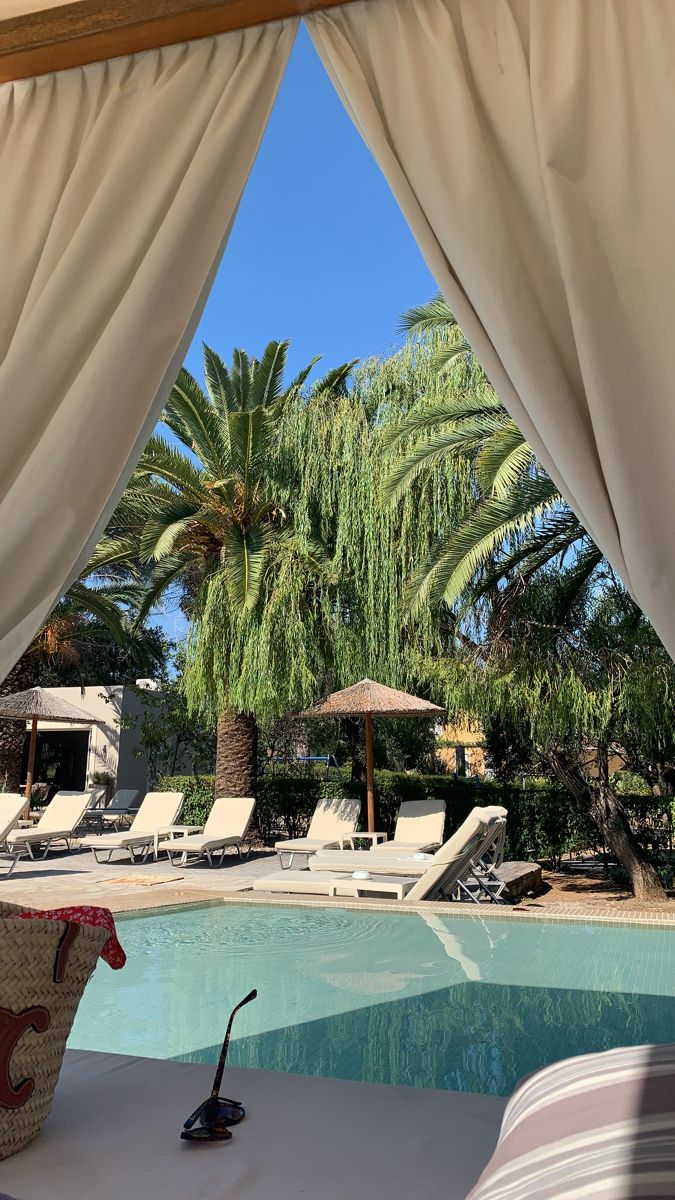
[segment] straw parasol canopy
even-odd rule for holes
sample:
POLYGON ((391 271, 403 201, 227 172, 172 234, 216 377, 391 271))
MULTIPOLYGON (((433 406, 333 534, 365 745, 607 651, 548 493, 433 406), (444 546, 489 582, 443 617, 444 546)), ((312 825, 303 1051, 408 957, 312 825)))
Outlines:
POLYGON ((28 803, 30 799, 32 786, 37 735, 37 725, 39 719, 62 723, 85 724, 98 724, 97 718, 40 687, 34 688, 12 694, 0 698, 0 719, 32 720, 26 787, 25 794, 28 803))
POLYGON ((375 832, 374 775, 372 717, 405 717, 436 718, 444 714, 444 709, 425 700, 386 686, 366 678, 347 688, 332 694, 325 699, 299 715, 303 718, 348 717, 363 717, 365 722, 368 828, 369 832, 375 832))

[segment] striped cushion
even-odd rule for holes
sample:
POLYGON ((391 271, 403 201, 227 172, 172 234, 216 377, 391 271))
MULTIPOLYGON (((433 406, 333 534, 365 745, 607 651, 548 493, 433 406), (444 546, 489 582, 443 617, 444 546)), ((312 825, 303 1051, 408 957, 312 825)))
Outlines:
POLYGON ((467 1200, 644 1200, 675 1196, 675 1045, 655 1046, 648 1045, 577 1057, 559 1062, 527 1078, 515 1092, 505 1110, 499 1141, 491 1160, 467 1200))

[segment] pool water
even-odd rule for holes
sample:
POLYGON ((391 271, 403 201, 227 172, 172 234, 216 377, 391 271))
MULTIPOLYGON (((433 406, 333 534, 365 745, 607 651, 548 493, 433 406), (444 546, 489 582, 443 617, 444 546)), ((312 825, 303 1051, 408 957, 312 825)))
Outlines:
POLYGON ((253 986, 259 997, 237 1015, 229 1057, 232 1065, 417 1086, 508 1094, 523 1074, 562 1057, 628 1044, 675 1042, 675 930, 572 923, 560 924, 446 915, 381 913, 328 909, 228 904, 119 919, 119 935, 129 957, 125 969, 115 973, 101 961, 81 1003, 69 1043, 71 1047, 215 1063, 230 1010, 253 986))

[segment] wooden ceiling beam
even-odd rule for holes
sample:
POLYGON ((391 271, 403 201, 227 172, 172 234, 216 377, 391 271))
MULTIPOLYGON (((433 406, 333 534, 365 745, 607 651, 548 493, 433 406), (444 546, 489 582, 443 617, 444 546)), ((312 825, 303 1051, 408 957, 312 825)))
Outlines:
POLYGON ((70 68, 93 62, 239 29, 334 6, 346 0, 79 0, 0 21, 0 83, 70 68))

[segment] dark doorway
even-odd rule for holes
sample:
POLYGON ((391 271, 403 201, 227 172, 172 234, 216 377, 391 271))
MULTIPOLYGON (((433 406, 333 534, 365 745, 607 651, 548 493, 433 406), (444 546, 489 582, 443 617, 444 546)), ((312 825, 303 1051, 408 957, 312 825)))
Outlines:
MULTIPOLYGON (((34 778, 35 783, 47 783, 54 792, 60 789, 81 791, 85 789, 90 730, 49 730, 38 732, 37 739, 34 778)), ((29 735, 27 734, 24 742, 22 762, 22 781, 26 780, 29 748, 29 735)))

